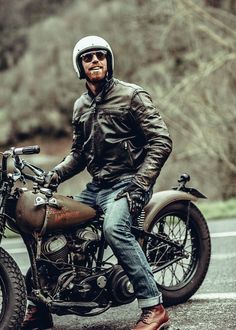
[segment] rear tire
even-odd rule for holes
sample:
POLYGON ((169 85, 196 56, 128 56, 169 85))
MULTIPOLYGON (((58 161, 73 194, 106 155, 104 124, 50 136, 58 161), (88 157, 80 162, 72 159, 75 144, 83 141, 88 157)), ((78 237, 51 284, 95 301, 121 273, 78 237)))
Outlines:
POLYGON ((189 219, 187 240, 184 246, 184 254, 179 253, 172 247, 156 239, 148 238, 144 243, 144 251, 151 266, 160 291, 163 293, 163 302, 165 306, 173 305, 185 302, 198 290, 206 275, 209 266, 211 253, 211 244, 209 230, 205 219, 200 211, 192 202, 181 201, 170 204, 158 213, 151 223, 148 231, 152 233, 159 233, 177 243, 182 244, 184 240, 189 210, 189 219), (160 267, 168 262, 181 257, 181 259, 177 261, 159 271, 160 267))
POLYGON ((0 248, 0 330, 8 330, 19 329, 21 324, 23 321, 25 313, 27 300, 26 290, 24 278, 18 266, 14 260, 4 249, 0 248))

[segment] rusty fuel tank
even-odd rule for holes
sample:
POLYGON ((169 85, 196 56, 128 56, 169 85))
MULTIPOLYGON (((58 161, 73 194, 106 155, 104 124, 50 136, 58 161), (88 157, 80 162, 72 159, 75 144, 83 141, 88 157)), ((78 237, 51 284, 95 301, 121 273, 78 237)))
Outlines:
POLYGON ((80 202, 76 201, 69 197, 63 196, 59 194, 54 194, 52 198, 47 199, 44 194, 31 191, 26 191, 21 193, 16 205, 16 223, 19 228, 26 233, 39 232, 43 233, 46 231, 47 233, 53 231, 61 229, 66 229, 86 222, 94 218, 96 214, 95 210, 87 205, 80 202))

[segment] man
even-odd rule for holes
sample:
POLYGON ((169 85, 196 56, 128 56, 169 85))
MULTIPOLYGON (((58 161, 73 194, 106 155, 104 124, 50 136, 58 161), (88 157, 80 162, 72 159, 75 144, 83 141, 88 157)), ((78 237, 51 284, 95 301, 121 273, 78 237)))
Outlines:
MULTIPOLYGON (((130 227, 140 214, 143 208, 151 198, 153 186, 161 170, 171 151, 172 143, 166 126, 147 92, 137 85, 129 84, 113 78, 114 58, 110 45, 102 38, 95 36, 87 36, 78 41, 74 48, 73 55, 73 65, 80 79, 86 79, 87 91, 75 102, 73 116, 73 141, 70 154, 47 175, 47 181, 48 185, 65 181, 87 168, 92 177, 92 182, 88 183, 86 189, 76 199, 88 204, 93 207, 98 206, 104 211, 104 234, 107 241, 132 282, 142 314, 133 330, 156 330, 163 329, 168 326, 169 317, 162 304, 162 297, 158 289, 151 270, 142 249, 131 233, 130 227)), ((27 329, 31 326, 40 328, 39 324, 43 314, 47 310, 34 306, 27 315, 22 329, 27 329)), ((43 317, 45 321, 44 327, 52 325, 52 318, 47 312, 43 317)))

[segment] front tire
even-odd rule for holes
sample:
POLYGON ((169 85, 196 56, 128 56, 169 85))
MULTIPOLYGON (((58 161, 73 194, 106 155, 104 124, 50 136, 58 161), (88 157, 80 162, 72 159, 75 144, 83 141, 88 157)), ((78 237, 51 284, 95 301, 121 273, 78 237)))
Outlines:
POLYGON ((18 266, 14 260, 4 249, 0 248, 0 330, 10 330, 19 329, 21 324, 23 321, 25 313, 27 300, 25 299, 27 298, 24 278, 18 266))
POLYGON ((189 201, 181 201, 170 204, 158 213, 149 226, 148 231, 154 234, 160 233, 163 237, 171 240, 180 245, 184 244, 183 250, 181 251, 157 239, 149 238, 144 242, 144 251, 152 269, 159 288, 163 295, 163 302, 165 306, 173 305, 185 302, 198 290, 206 275, 210 262, 211 246, 209 230, 205 219, 199 209, 189 201), (187 236, 185 242, 186 225, 188 222, 187 236))

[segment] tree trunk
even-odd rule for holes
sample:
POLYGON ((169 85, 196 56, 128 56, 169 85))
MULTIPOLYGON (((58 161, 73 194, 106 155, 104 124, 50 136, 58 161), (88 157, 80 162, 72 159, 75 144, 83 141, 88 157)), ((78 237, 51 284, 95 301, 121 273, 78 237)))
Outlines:
POLYGON ((213 6, 211 7, 219 8, 221 7, 222 1, 220 0, 205 0, 205 4, 208 6, 213 6))

